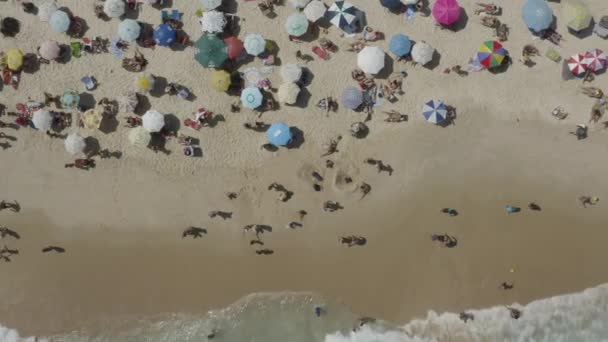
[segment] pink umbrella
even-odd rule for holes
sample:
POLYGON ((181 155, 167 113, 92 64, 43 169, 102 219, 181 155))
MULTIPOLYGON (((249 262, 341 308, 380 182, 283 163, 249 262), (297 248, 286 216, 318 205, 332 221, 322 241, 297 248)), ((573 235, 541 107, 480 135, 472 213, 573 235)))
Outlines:
POLYGON ((608 61, 606 54, 601 50, 597 49, 593 49, 586 52, 585 57, 585 63, 588 69, 594 72, 598 72, 607 67, 608 61))
POLYGON ((54 41, 47 40, 40 45, 39 53, 42 58, 49 60, 53 60, 59 57, 61 52, 61 49, 58 43, 54 41))
POLYGON ((569 70, 575 75, 578 76, 582 75, 586 72, 587 68, 586 60, 584 55, 580 54, 575 54, 568 59, 567 62, 569 70))
POLYGON ((457 1, 458 0, 437 0, 434 5, 432 10, 432 14, 439 24, 445 25, 449 25, 453 24, 459 20, 461 13, 461 9, 457 1))

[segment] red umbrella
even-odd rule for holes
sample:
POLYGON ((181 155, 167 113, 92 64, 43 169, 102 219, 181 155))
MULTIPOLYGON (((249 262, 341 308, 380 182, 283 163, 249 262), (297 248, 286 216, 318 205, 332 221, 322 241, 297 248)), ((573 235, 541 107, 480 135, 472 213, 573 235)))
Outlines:
POLYGON ((581 54, 576 54, 572 56, 567 60, 568 67, 569 69, 574 75, 579 76, 585 73, 587 69, 587 65, 585 56, 581 54))
POLYGON ((242 41, 235 37, 229 37, 225 39, 224 40, 224 41, 228 48, 228 56, 230 59, 234 59, 241 55, 244 49, 244 46, 242 41))
POLYGON ((597 49, 593 49, 588 51, 585 55, 585 63, 587 64, 587 68, 595 72, 600 71, 605 68, 608 62, 606 54, 601 50, 597 49))

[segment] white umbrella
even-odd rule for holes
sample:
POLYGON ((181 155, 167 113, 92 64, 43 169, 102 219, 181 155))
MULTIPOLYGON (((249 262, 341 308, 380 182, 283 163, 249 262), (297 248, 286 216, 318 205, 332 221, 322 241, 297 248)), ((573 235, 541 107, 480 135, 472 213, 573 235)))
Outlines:
POLYGON ((305 7, 311 0, 290 0, 290 2, 294 8, 301 9, 305 7))
POLYGON ((378 47, 374 46, 368 46, 358 53, 357 57, 357 61, 358 67, 366 73, 371 74, 376 74, 380 72, 384 67, 385 63, 385 54, 383 50, 378 47))
POLYGON ((304 9, 304 14, 307 18, 309 21, 314 22, 324 17, 327 10, 327 9, 322 1, 316 0, 312 0, 304 9))
POLYGON ((207 11, 202 13, 203 15, 200 20, 201 27, 203 32, 218 33, 223 32, 225 26, 227 22, 224 13, 216 11, 207 11))
POLYGON ((301 78, 303 73, 302 69, 299 65, 292 63, 287 63, 281 67, 280 72, 282 78, 284 82, 298 82, 301 78))
POLYGON ((401 0, 401 4, 402 3, 405 5, 415 5, 417 4, 419 0, 401 0))
POLYGON ((117 98, 118 105, 119 107, 119 111, 128 113, 133 112, 134 112, 139 102, 137 95, 137 93, 133 91, 128 91, 130 92, 127 92, 123 95, 117 98))
POLYGON ((112 18, 116 18, 121 16, 124 15, 125 11, 125 2, 122 0, 105 0, 103 8, 104 13, 109 17, 112 18))
POLYGON ((413 47, 411 51, 411 55, 414 62, 424 65, 430 62, 433 58, 434 52, 434 48, 424 42, 417 42, 413 47))
POLYGON ((152 133, 161 131, 165 124, 164 115, 159 112, 155 110, 149 110, 143 115, 142 120, 142 124, 143 128, 152 133))
POLYGON ((212 10, 218 7, 222 4, 222 0, 200 0, 201 5, 204 9, 205 10, 212 10))
POLYGON ((50 18, 51 14, 58 10, 58 5, 57 5, 55 0, 46 0, 46 1, 39 5, 38 8, 38 16, 41 22, 48 22, 50 18))
POLYGON ((45 109, 39 109, 33 113, 32 121, 33 123, 35 128, 45 131, 51 129, 53 122, 53 116, 50 111, 49 111, 45 109))
POLYGON ((250 33, 245 36, 244 45, 246 52, 251 55, 256 56, 264 52, 266 47, 266 42, 261 34, 254 33, 250 33))
POLYGON ((85 138, 80 135, 77 133, 72 133, 67 136, 67 137, 64 142, 64 145, 67 152, 73 155, 79 154, 84 152, 86 145, 85 138))
POLYGON ((299 86, 292 82, 288 82, 283 84, 279 87, 277 95, 280 102, 287 104, 292 104, 296 103, 299 94, 301 90, 299 86))

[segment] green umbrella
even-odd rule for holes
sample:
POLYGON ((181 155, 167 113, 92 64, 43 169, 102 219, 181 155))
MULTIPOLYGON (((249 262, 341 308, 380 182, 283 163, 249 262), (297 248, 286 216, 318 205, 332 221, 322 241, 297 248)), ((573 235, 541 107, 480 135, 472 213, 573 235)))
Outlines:
POLYGON ((285 27, 287 31, 290 35, 298 37, 303 35, 307 32, 309 23, 307 17, 303 14, 297 13, 299 14, 293 14, 288 17, 286 22, 285 27))
POLYGON ((214 68, 220 68, 224 62, 228 57, 228 53, 226 44, 216 36, 211 34, 202 35, 195 44, 195 58, 199 63, 205 67, 214 68))

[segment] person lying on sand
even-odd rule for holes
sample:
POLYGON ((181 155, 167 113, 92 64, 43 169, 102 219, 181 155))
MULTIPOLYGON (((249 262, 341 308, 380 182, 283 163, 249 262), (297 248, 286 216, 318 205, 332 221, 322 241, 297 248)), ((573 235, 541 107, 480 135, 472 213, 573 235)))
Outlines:
POLYGON ((332 201, 328 201, 330 200, 326 201, 325 201, 323 205, 323 210, 327 212, 333 212, 340 209, 344 209, 343 208, 339 203, 340 202, 332 201))
POLYGON ((442 207, 441 212, 453 217, 458 215, 458 211, 456 209, 450 208, 443 208, 442 207))
POLYGON ((383 111, 383 113, 387 115, 387 118, 383 121, 392 123, 403 122, 408 121, 408 116, 407 114, 403 114, 395 110, 390 110, 388 111, 383 111))
POLYGON ((65 164, 65 168, 76 168, 84 170, 88 170, 95 167, 95 160, 93 159, 75 159, 74 163, 65 164))
POLYGON ((203 234, 207 234, 207 230, 204 228, 190 226, 190 227, 183 231, 182 235, 182 239, 188 236, 191 236, 196 239, 197 238, 201 238, 203 234))
POLYGON ((19 203, 17 201, 9 202, 5 200, 1 200, 3 201, 0 201, 0 211, 8 209, 14 212, 19 212, 21 208, 19 203))
POLYGON ((302 223, 301 223, 294 221, 290 221, 286 226, 286 228, 290 229, 294 229, 301 228, 303 226, 302 223))
POLYGON ((588 204, 589 205, 594 205, 598 203, 599 201, 599 197, 584 196, 580 196, 578 199, 581 204, 586 208, 588 204))
POLYGON ((213 210, 208 213, 208 216, 211 218, 219 217, 225 220, 228 219, 232 218, 232 212, 229 212, 217 210, 213 210))
POLYGON ((15 231, 5 226, 1 226, 3 227, 0 227, 0 238, 11 237, 15 238, 16 239, 20 239, 20 235, 15 231))
POLYGON ((242 125, 246 129, 252 130, 256 132, 266 132, 270 126, 270 125, 262 121, 254 121, 256 122, 252 123, 247 122, 242 125))
POLYGON ((324 157, 332 154, 338 152, 338 144, 341 140, 342 138, 341 134, 335 138, 330 138, 328 142, 323 144, 322 147, 324 151, 321 155, 321 157, 324 157))
POLYGON ((233 200, 237 198, 238 196, 236 192, 226 192, 226 195, 229 200, 233 200))
POLYGON ((581 87, 581 92, 586 95, 593 98, 597 98, 599 99, 603 98, 604 94, 602 90, 596 87, 581 87))
POLYGON ((269 249, 265 248, 267 249, 255 250, 256 254, 261 255, 270 255, 274 254, 274 251, 271 249, 269 249))
POLYGON ((477 7, 474 12, 476 15, 480 15, 483 13, 491 15, 498 15, 500 12, 500 7, 496 5, 493 3, 485 4, 487 3, 476 3, 477 7))
POLYGON ((505 282, 503 282, 500 284, 500 288, 504 290, 510 290, 514 288, 514 284, 513 283, 509 284, 505 282))

